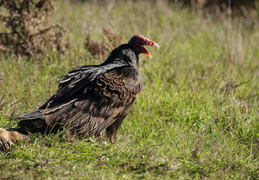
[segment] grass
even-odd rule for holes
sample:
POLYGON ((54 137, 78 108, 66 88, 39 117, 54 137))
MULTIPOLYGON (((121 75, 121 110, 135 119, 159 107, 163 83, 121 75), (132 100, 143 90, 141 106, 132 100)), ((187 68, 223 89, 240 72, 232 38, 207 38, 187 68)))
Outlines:
POLYGON ((158 53, 154 48, 149 48, 153 58, 149 60, 146 56, 141 55, 140 69, 144 80, 144 89, 138 98, 131 112, 125 120, 119 133, 117 142, 112 145, 107 142, 98 142, 94 138, 77 140, 64 138, 60 135, 51 135, 44 137, 40 135, 34 135, 15 146, 10 153, 0 153, 0 179, 162 179, 259 179, 259 125, 258 121, 259 101, 259 34, 258 23, 253 26, 246 25, 242 20, 233 22, 229 20, 216 21, 212 18, 205 19, 187 10, 178 10, 164 1, 160 1, 153 3, 146 1, 131 1, 116 3, 112 0, 109 4, 93 2, 71 4, 67 1, 58 1, 53 16, 54 21, 63 25, 70 31, 71 48, 63 57, 51 52, 39 61, 22 59, 16 60, 7 56, 2 56, 0 62, 0 110, 0 123, 2 128, 15 127, 16 121, 8 118, 14 114, 18 114, 32 110, 45 102, 55 91, 57 87, 57 80, 74 67, 85 64, 100 64, 106 57, 92 57, 83 47, 86 35, 90 33, 91 37, 100 42, 105 40, 101 34, 103 27, 122 35, 122 41, 126 42, 133 34, 142 34, 157 42, 161 48, 158 53))

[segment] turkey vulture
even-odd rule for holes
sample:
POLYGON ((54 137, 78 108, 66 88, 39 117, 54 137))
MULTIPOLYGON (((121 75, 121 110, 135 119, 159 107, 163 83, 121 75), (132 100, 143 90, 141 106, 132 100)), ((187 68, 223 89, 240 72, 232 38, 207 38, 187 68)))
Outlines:
POLYGON ((143 46, 154 46, 160 48, 158 44, 141 35, 134 35, 127 43, 121 45, 112 51, 106 61, 99 65, 80 66, 75 68, 59 80, 59 86, 57 92, 43 105, 34 111, 19 115, 14 118, 22 119, 18 123, 19 128, 15 130, 8 130, 0 128, 0 149, 3 151, 10 149, 11 144, 16 141, 21 140, 29 134, 39 132, 43 134, 48 133, 54 133, 65 128, 69 134, 84 137, 89 137, 94 135, 100 138, 102 130, 106 129, 106 134, 111 143, 115 143, 117 130, 121 125, 123 120, 129 112, 136 97, 142 88, 142 80, 141 75, 137 68, 139 59, 138 55, 143 53, 151 57, 150 52, 143 46))

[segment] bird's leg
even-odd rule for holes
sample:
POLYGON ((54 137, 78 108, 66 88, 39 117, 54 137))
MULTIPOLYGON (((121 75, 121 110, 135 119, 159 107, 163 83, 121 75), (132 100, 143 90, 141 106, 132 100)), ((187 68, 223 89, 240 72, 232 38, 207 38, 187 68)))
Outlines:
POLYGON ((98 133, 94 136, 96 137, 98 141, 102 141, 103 137, 102 132, 98 133))
POLYGON ((123 119, 119 119, 117 120, 111 125, 106 129, 106 133, 107 137, 112 144, 115 143, 116 139, 116 136, 118 128, 121 126, 123 119))
POLYGON ((25 139, 27 136, 18 132, 18 131, 13 130, 9 130, 1 128, 0 129, 0 151, 8 151, 10 150, 12 145, 17 141, 19 141, 25 139))
POLYGON ((116 139, 116 133, 114 134, 112 134, 109 139, 109 140, 111 144, 115 143, 116 139))
POLYGON ((112 145, 115 141, 116 139, 117 130, 116 125, 116 124, 114 124, 110 126, 106 129, 106 135, 112 145))

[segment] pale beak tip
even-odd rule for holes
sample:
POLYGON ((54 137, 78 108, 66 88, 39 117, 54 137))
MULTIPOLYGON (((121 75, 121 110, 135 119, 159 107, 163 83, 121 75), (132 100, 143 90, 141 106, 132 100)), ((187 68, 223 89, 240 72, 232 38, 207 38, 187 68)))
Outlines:
POLYGON ((158 51, 160 48, 160 46, 156 43, 155 42, 154 46, 157 47, 158 51))

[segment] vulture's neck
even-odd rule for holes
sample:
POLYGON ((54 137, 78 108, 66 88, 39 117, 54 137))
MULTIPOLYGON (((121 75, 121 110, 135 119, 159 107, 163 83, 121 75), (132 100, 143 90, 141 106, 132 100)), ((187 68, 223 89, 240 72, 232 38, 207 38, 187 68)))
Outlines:
POLYGON ((113 50, 108 58, 103 64, 103 65, 111 63, 121 63, 127 65, 132 66, 136 68, 137 68, 138 64, 138 56, 128 44, 124 44, 120 46, 113 50))

